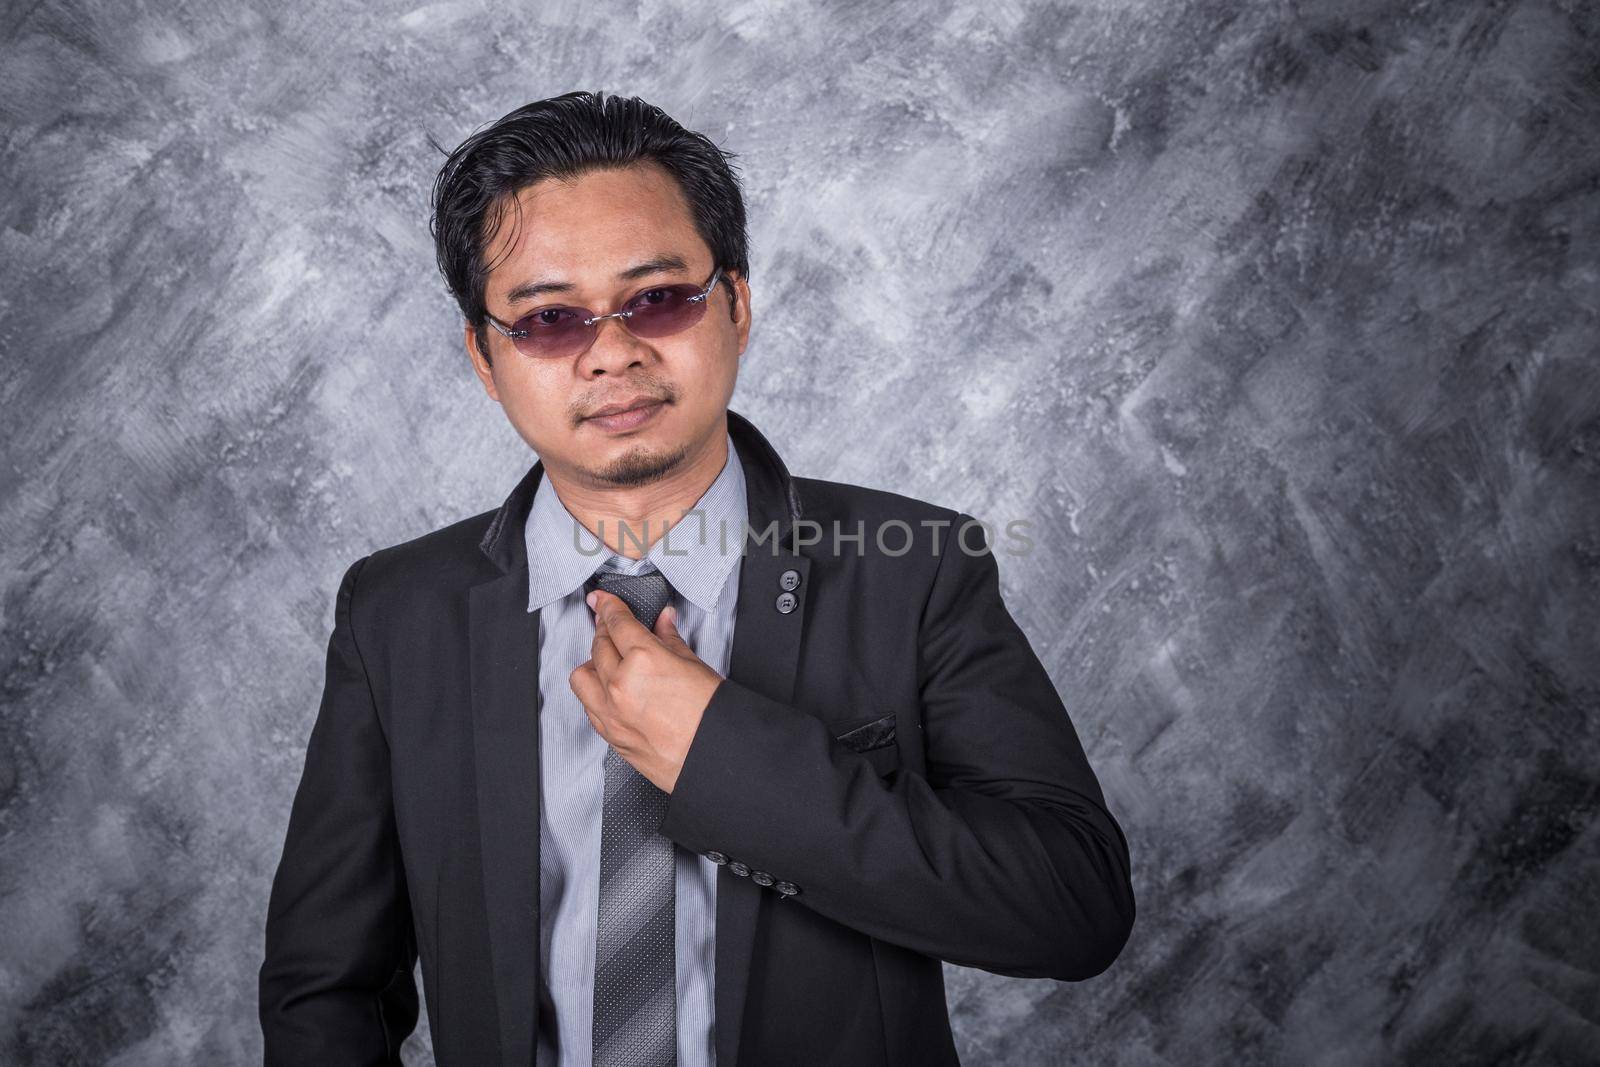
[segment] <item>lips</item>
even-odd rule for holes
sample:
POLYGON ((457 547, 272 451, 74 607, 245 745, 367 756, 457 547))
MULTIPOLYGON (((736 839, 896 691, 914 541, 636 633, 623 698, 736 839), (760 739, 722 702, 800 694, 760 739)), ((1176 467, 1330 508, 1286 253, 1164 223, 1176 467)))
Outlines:
POLYGON ((660 398, 649 396, 639 396, 628 400, 604 406, 585 417, 589 419, 615 415, 625 412, 658 404, 663 402, 660 398))

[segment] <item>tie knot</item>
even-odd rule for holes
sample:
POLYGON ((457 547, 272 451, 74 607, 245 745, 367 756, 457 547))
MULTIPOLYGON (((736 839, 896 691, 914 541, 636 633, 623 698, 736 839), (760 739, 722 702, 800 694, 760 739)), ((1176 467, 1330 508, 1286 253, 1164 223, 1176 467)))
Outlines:
POLYGON ((586 582, 585 593, 597 589, 616 595, 626 603, 636 618, 648 629, 653 629, 659 616, 672 599, 672 588, 660 571, 631 575, 599 570, 586 582))

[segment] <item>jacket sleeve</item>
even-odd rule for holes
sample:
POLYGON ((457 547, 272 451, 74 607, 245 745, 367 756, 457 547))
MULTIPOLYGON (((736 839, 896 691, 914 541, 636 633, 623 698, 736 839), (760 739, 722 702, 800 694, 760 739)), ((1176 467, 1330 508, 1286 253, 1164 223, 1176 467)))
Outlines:
POLYGON ((291 809, 282 856, 271 889, 265 928, 265 957, 259 972, 259 1009, 266 1064, 400 1065, 400 1045, 417 1024, 418 1002, 413 975, 416 953, 410 909, 393 814, 388 749, 353 630, 351 602, 365 557, 347 569, 338 591, 320 709, 308 741, 303 773, 291 809))
MULTIPOLYGON (((1135 913, 1127 840, 1110 813, 1066 711, 1047 673, 1003 602, 993 553, 967 554, 951 540, 941 559, 919 628, 926 777, 905 770, 881 777, 866 757, 835 740, 824 721, 725 678, 704 713, 677 780, 661 830, 688 848, 716 851, 800 887, 794 900, 862 933, 944 960, 1005 975, 1080 980, 1100 974, 1117 958, 1131 931, 1135 913)), ((952 530, 972 520, 960 514, 952 530)))

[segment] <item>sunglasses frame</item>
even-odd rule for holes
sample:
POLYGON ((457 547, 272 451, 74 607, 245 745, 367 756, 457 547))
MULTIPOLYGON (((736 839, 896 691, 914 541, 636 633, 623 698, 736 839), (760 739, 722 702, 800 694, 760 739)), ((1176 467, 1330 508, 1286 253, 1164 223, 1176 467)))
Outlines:
MULTIPOLYGON (((590 327, 588 343, 570 355, 580 355, 588 351, 599 334, 598 323, 607 318, 622 318, 626 328, 626 320, 634 315, 632 310, 620 309, 610 313, 593 316, 582 321, 583 327, 590 327)), ((512 341, 514 346, 517 339, 528 336, 527 331, 514 329, 514 325, 507 325, 485 310, 485 317, 498 331, 512 341)), ((721 267, 718 266, 701 292, 687 299, 687 303, 698 303, 707 301, 721 276, 721 267)), ((518 347, 516 351, 531 358, 570 358, 541 356, 527 353, 518 347)), ((649 293, 652 289, 667 288, 670 285, 657 285, 640 291, 649 293)), ((540 309, 527 314, 537 314, 546 309, 540 309)), ((672 333, 659 336, 672 336, 672 333)), ((584 312, 590 309, 582 308, 584 312)))

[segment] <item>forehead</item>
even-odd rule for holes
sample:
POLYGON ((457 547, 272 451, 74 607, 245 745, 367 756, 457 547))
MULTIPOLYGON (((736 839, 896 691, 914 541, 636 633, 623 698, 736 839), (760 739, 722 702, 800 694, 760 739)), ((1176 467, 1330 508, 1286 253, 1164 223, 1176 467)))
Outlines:
POLYGON ((622 168, 589 171, 573 179, 547 179, 521 189, 505 203, 498 225, 486 244, 486 262, 491 265, 487 292, 501 294, 532 278, 555 278, 581 285, 611 279, 614 273, 661 252, 675 252, 695 267, 711 261, 710 250, 695 228, 689 205, 672 175, 655 163, 641 163, 622 168))

